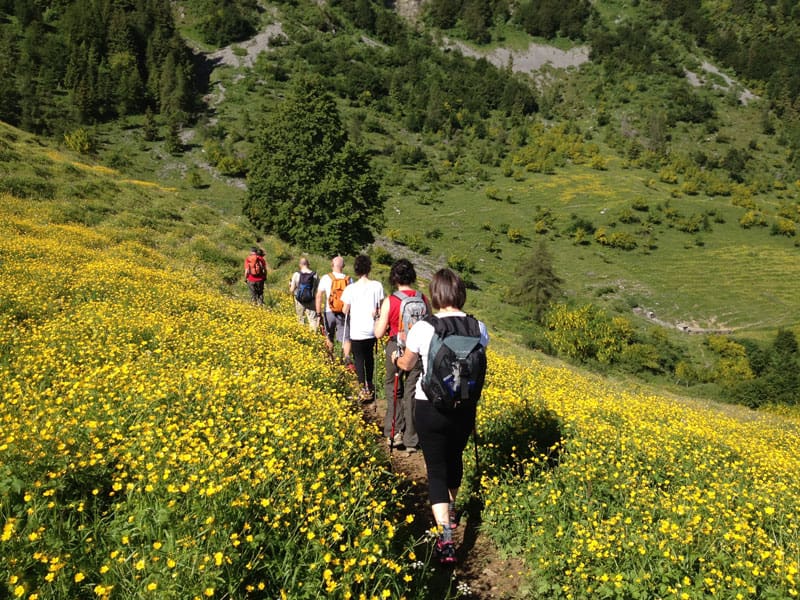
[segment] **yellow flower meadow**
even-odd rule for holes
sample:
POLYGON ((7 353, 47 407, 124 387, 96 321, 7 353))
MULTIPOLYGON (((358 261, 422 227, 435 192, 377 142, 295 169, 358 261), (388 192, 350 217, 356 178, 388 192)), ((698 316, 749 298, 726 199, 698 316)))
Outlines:
POLYGON ((791 598, 798 594, 800 503, 800 430, 793 421, 743 410, 736 418, 709 406, 615 389, 610 384, 566 370, 531 364, 523 368, 513 360, 494 356, 477 426, 485 446, 482 487, 487 507, 483 514, 486 530, 502 545, 521 549, 542 598, 620 597, 641 598, 791 598), (507 448, 509 439, 520 443, 507 453, 516 455, 517 461, 511 470, 492 453, 492 444, 507 448), (523 433, 509 436, 510 427, 498 428, 500 422, 514 421, 523 433))
MULTIPOLYGON (((426 570, 419 567, 426 551, 407 539, 413 518, 403 513, 401 487, 381 454, 379 430, 366 426, 348 399, 348 374, 327 362, 319 337, 298 326, 287 300, 272 310, 259 309, 209 290, 191 272, 177 278, 167 257, 132 240, 136 235, 41 220, 37 201, 0 197, 0 518, 0 595, 48 600, 77 597, 116 598, 425 598, 426 570)), ((713 408, 624 389, 567 370, 520 362, 489 352, 490 370, 478 417, 479 453, 468 452, 468 484, 478 482, 484 502, 482 530, 526 562, 532 598, 790 598, 798 596, 800 504, 800 440, 797 419, 775 414, 727 415, 713 408)))
POLYGON ((366 424, 347 397, 352 382, 344 370, 328 363, 320 337, 298 326, 288 301, 270 312, 206 289, 187 273, 184 281, 166 268, 167 260, 148 248, 82 226, 42 223, 25 215, 36 207, 6 196, 0 207, 0 394, 0 593, 46 600, 76 597, 123 598, 264 597, 317 597, 331 591, 376 597, 389 588, 394 596, 416 597, 423 573, 393 559, 414 546, 398 544, 395 530, 404 527, 406 515, 398 504, 398 477, 391 474, 378 444, 379 432, 366 424))

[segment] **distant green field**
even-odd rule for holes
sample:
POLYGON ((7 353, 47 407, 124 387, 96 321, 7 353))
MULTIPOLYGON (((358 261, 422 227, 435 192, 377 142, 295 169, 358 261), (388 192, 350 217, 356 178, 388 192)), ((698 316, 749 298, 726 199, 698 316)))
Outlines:
POLYGON ((626 311, 636 305, 654 312, 657 319, 706 329, 770 330, 800 323, 800 298, 797 293, 800 276, 800 250, 790 238, 770 235, 768 228, 742 229, 737 222, 745 210, 731 205, 729 198, 670 197, 671 185, 646 186, 653 173, 615 168, 604 171, 575 166, 554 175, 531 175, 522 182, 500 177, 489 184, 448 190, 439 197, 440 203, 423 205, 398 193, 387 204, 388 228, 422 234, 430 248, 428 259, 443 265, 453 254, 467 257, 476 265, 477 303, 487 315, 506 312, 501 307, 508 290, 508 277, 541 238, 546 239, 568 295, 576 301, 607 303, 611 309, 626 311), (667 205, 686 216, 711 210, 722 223, 710 221, 711 231, 691 234, 678 231, 665 221, 653 226, 654 249, 644 250, 644 239, 636 236, 637 224, 623 225, 617 218, 635 200, 646 202, 648 212, 632 212, 641 219, 667 205), (595 242, 577 246, 565 233, 575 216, 612 231, 630 231, 641 245, 629 251, 604 247, 595 242), (554 224, 546 234, 535 233, 535 217, 545 209, 550 209, 554 224), (500 231, 509 227, 522 231, 523 242, 514 244, 500 231), (510 197, 510 202, 487 199, 485 187, 491 187, 510 197), (443 235, 438 239, 425 234, 437 230, 443 235), (486 251, 493 239, 495 252, 486 251))

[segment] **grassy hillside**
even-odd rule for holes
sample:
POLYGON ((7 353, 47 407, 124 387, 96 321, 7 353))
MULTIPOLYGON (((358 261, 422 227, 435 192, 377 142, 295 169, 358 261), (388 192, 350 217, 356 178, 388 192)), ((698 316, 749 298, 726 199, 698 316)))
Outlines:
MULTIPOLYGON (((523 313, 506 303, 509 274, 541 238, 548 241, 568 297, 578 302, 596 302, 613 312, 629 315, 636 305, 672 326, 687 325, 700 329, 733 330, 758 337, 800 322, 800 308, 791 284, 797 272, 797 236, 772 234, 779 220, 797 223, 800 188, 795 180, 786 180, 785 148, 761 129, 765 105, 757 101, 744 105, 731 103, 728 89, 699 67, 700 55, 685 54, 686 67, 705 75, 708 85, 693 92, 715 108, 713 123, 678 122, 668 130, 669 158, 661 160, 649 153, 633 158, 619 138, 648 146, 648 118, 673 100, 666 100, 679 81, 629 73, 609 82, 601 66, 588 64, 575 74, 553 71, 536 85, 540 114, 530 119, 509 119, 497 114, 452 131, 412 132, 378 104, 341 98, 340 107, 350 135, 373 150, 375 163, 387 194, 386 225, 379 243, 398 242, 421 264, 433 268, 464 257, 476 285, 477 311, 515 338, 523 313), (698 153, 717 164, 733 151, 748 151, 747 168, 761 174, 761 181, 738 185, 718 168, 700 174, 694 162, 698 153), (571 233, 578 220, 634 240, 635 249, 623 250, 598 244, 589 234, 579 242, 571 233), (739 222, 749 214, 757 224, 746 229, 739 222)), ((284 78, 309 69, 320 72, 336 86, 349 74, 330 71, 298 52, 299 29, 313 22, 312 9, 284 7, 264 19, 282 24, 287 45, 268 49, 252 67, 221 66, 212 72, 214 123, 195 127, 181 162, 195 169, 209 160, 209 148, 222 148, 233 155, 248 156, 253 130, 284 93, 284 78)), ((368 70, 387 58, 386 49, 366 43, 350 25, 333 40, 329 33, 304 30, 304 43, 330 44, 330 53, 351 52, 353 62, 368 70)), ((154 169, 146 151, 128 154, 129 168, 142 173, 154 169)), ((215 184, 214 195, 233 209, 243 191, 222 191, 215 184)), ((110 150, 122 140, 129 149, 136 130, 109 138, 110 150)), ((604 19, 611 22, 622 8, 612 3, 603 6, 604 19)), ((164 176, 171 160, 155 164, 164 176)), ((202 169, 201 179, 218 183, 202 169)))
MULTIPOLYGON (((568 71, 549 67, 534 73, 513 73, 441 48, 442 34, 419 21, 417 31, 404 26, 393 13, 371 4, 372 29, 357 17, 368 7, 345 2, 274 4, 260 14, 260 35, 216 52, 200 31, 206 12, 195 2, 175 4, 175 21, 190 45, 210 53, 197 55, 201 81, 208 77, 204 109, 180 122, 157 116, 154 136, 149 119, 136 114, 82 131, 97 143, 95 159, 116 171, 120 180, 154 179, 175 190, 175 199, 159 207, 174 220, 152 243, 182 248, 184 263, 201 256, 215 265, 201 275, 226 290, 237 281, 241 252, 235 231, 267 244, 275 282, 288 280, 296 256, 303 252, 249 228, 239 216, 257 130, 269 119, 292 79, 310 73, 320 76, 335 97, 350 139, 369 150, 386 196, 385 225, 370 251, 380 264, 402 255, 411 257, 425 276, 448 263, 472 280, 474 308, 508 343, 517 344, 533 338, 527 312, 509 302, 514 274, 541 239, 547 242, 569 303, 592 303, 646 331, 656 327, 691 360, 703 354, 703 336, 687 336, 685 331, 730 333, 768 343, 778 327, 799 329, 800 309, 791 283, 796 279, 800 196, 791 123, 758 81, 737 81, 678 23, 659 18, 656 4, 597 3, 599 36, 592 60, 568 71), (195 234, 197 224, 219 222, 213 233, 195 234), (631 37, 641 40, 644 54, 626 44, 627 26, 631 37)), ((479 54, 502 45, 521 51, 533 41, 511 19, 496 26, 491 45, 470 47, 479 54)), ((58 217, 87 222, 115 221, 114 214, 85 204, 58 217)), ((105 195, 130 207, 136 196, 122 189, 105 195)), ((61 192, 64 198, 80 198, 87 190, 76 185, 61 192)), ((134 227, 153 221, 153 209, 129 223, 134 227)), ((330 257, 311 256, 314 268, 325 270, 330 257)), ((566 49, 584 41, 557 40, 552 43, 566 49)), ((465 33, 458 25, 448 36, 465 33)))
MULTIPOLYGON (((148 180, 131 181, 5 127, 3 151, 33 170, 19 174, 14 195, 4 191, 0 203, 0 394, 0 597, 48 600, 77 597, 118 598, 171 598, 460 597, 470 588, 459 572, 443 574, 445 589, 433 587, 427 562, 431 545, 413 536, 401 504, 405 488, 387 468, 381 433, 366 425, 346 397, 352 392, 350 374, 327 363, 321 340, 296 323, 278 282, 269 286, 272 308, 255 308, 196 275, 219 270, 217 257, 187 263, 175 229, 188 240, 216 239, 219 221, 176 220, 180 197, 174 189, 148 180), (61 191, 80 185, 84 196, 64 198, 61 191)), ((468 451, 468 475, 459 504, 472 524, 479 506, 466 490, 477 489, 483 502, 481 534, 490 536, 504 553, 518 560, 526 579, 518 593, 526 598, 619 597, 734 598, 749 596, 784 598, 797 595, 800 443, 797 419, 658 395, 630 383, 622 385, 543 363, 525 352, 516 358, 494 350, 478 420, 478 462, 468 451)))

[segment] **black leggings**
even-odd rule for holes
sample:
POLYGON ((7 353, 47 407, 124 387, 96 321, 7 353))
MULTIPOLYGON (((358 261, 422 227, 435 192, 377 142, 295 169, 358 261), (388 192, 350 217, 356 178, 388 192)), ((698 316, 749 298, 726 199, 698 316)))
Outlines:
POLYGON ((430 501, 432 505, 449 502, 449 490, 460 487, 463 476, 463 452, 475 424, 476 408, 462 408, 446 415, 435 409, 430 401, 417 399, 415 413, 416 426, 420 445, 422 449, 427 471, 430 501))
POLYGON ((351 340, 351 348, 358 381, 363 388, 366 385, 370 390, 374 390, 374 349, 377 338, 370 338, 363 340, 351 340))

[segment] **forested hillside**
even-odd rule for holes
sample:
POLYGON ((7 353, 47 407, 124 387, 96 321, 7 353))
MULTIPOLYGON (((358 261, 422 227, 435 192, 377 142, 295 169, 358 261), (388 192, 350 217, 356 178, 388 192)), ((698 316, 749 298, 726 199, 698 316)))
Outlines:
MULTIPOLYGON (((796 64, 800 46, 796 3, 637 2, 430 0, 412 22, 371 0, 311 2, 204 2, 17 2, 0 3, 4 55, 0 65, 3 120, 54 137, 72 148, 134 176, 163 178, 227 209, 243 210, 256 231, 291 245, 276 263, 302 249, 320 253, 369 251, 378 265, 407 254, 426 272, 445 264, 460 271, 474 291, 475 310, 516 342, 602 369, 619 370, 758 406, 780 398, 794 402, 800 389, 791 348, 800 315, 795 286, 800 215, 800 129, 796 64), (524 70, 513 61, 535 41, 561 48, 588 47, 588 62, 524 70), (499 47, 509 52, 506 64, 490 58, 499 47)), ((19 179, 2 182, 12 193, 27 184, 19 179)))
POLYGON ((148 110, 185 121, 196 106, 196 90, 191 54, 175 28, 170 1, 166 0, 139 0, 124 2, 88 0, 43 2, 4 0, 0 8, 0 119, 29 131, 50 135, 69 131, 79 125, 103 122, 148 110))

